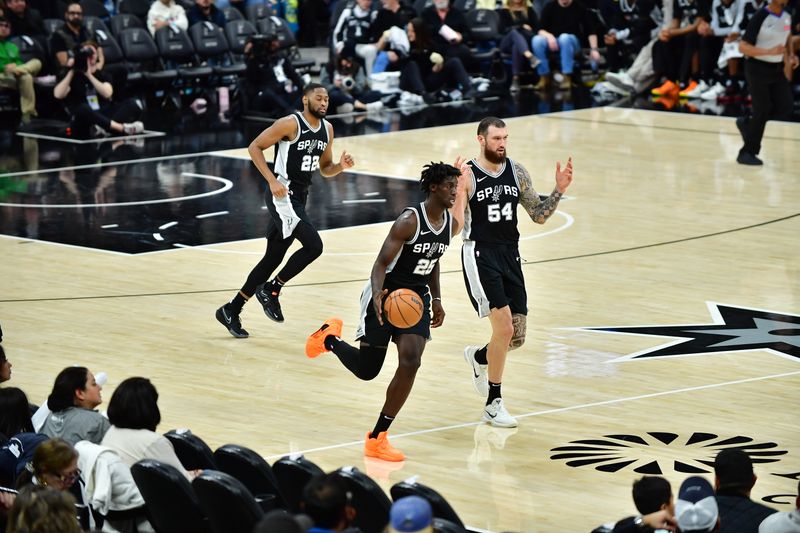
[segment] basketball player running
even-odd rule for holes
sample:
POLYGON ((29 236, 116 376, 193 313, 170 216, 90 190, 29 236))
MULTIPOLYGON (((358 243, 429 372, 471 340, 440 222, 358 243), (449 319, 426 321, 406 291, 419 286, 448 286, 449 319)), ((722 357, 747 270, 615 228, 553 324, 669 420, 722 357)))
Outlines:
POLYGON ((478 393, 486 397, 483 420, 497 427, 517 427, 517 421, 506 411, 501 394, 501 386, 507 351, 521 347, 525 340, 526 328, 527 299, 518 248, 519 236, 516 205, 521 204, 534 222, 542 224, 554 213, 561 198, 572 181, 572 163, 570 157, 564 170, 557 161, 555 176, 556 186, 550 196, 542 201, 533 187, 530 175, 522 165, 508 158, 506 148, 508 135, 506 124, 497 117, 486 117, 479 124, 476 137, 481 147, 481 154, 467 163, 472 171, 466 180, 467 203, 463 236, 462 260, 463 272, 468 293, 473 305, 481 318, 488 316, 492 330, 491 340, 484 346, 466 346, 464 355, 472 370, 473 383, 478 393))
POLYGON ((402 461, 406 456, 389 443, 387 431, 405 402, 411 390, 431 328, 442 326, 445 314, 441 301, 439 277, 439 259, 463 225, 465 172, 469 171, 460 157, 453 166, 442 163, 426 165, 421 174, 420 186, 428 197, 420 205, 407 207, 395 221, 381 248, 361 297, 361 318, 357 333, 361 348, 356 348, 341 340, 342 322, 338 317, 329 319, 307 339, 306 354, 311 358, 332 350, 346 368, 359 378, 366 381, 374 379, 382 368, 390 339, 397 344, 399 365, 387 390, 384 404, 374 429, 366 434, 364 455, 389 461, 402 461), (387 294, 399 288, 407 288, 416 292, 424 303, 422 317, 415 326, 403 329, 395 327, 383 318, 383 300, 387 294), (453 207, 453 215, 447 209, 453 207))
POLYGON ((261 133, 247 148, 251 158, 270 187, 265 194, 265 201, 271 217, 268 222, 266 251, 263 257, 250 273, 245 283, 232 300, 216 310, 216 318, 234 337, 245 338, 250 335, 242 326, 239 316, 243 306, 255 294, 268 318, 278 322, 284 321, 278 298, 283 285, 302 271, 322 253, 323 244, 318 232, 311 223, 305 209, 306 200, 313 173, 318 169, 323 177, 332 177, 355 165, 352 156, 343 151, 337 164, 332 161, 334 129, 325 119, 329 101, 327 90, 320 84, 310 83, 303 91, 303 110, 283 117, 261 133), (282 262, 290 246, 296 238, 303 245, 288 260, 277 276, 267 283, 268 278, 282 262), (268 168, 263 151, 275 144, 274 173, 268 168))

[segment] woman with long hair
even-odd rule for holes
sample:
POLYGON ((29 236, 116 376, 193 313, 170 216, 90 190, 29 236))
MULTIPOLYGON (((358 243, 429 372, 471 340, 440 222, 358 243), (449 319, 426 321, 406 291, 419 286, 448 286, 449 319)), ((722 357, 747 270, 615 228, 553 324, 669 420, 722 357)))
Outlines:
POLYGON ((102 403, 101 391, 103 387, 98 384, 94 375, 85 367, 76 366, 64 368, 57 376, 51 393, 48 397, 47 404, 50 412, 39 432, 52 438, 57 437, 62 438, 73 445, 80 440, 86 440, 99 444, 111 424, 102 414, 94 409, 102 403))

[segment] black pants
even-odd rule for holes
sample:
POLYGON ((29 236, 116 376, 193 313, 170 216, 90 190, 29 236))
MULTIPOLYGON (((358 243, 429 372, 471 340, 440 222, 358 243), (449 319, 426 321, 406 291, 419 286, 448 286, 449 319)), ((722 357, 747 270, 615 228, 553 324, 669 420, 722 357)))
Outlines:
POLYGON ((400 87, 404 90, 418 94, 435 91, 446 87, 460 87, 465 92, 471 89, 471 81, 463 64, 460 59, 452 57, 445 60, 442 70, 438 72, 431 72, 423 78, 419 65, 413 61, 409 61, 403 68, 401 72, 400 87))
POLYGON ((93 110, 88 103, 83 103, 69 110, 72 116, 71 126, 73 134, 76 138, 87 138, 91 136, 91 131, 93 126, 97 125, 111 133, 111 122, 114 121, 124 123, 136 121, 142 114, 142 109, 135 99, 129 99, 119 103, 113 103, 102 107, 98 110, 93 110))
POLYGON ((700 72, 699 76, 701 80, 709 81, 713 80, 716 67, 724 42, 724 37, 720 37, 711 35, 713 36, 702 36, 699 40, 699 60, 700 72))
POLYGON ((693 32, 685 35, 671 38, 668 42, 657 40, 653 47, 653 67, 656 74, 671 80, 679 80, 683 83, 688 82, 691 76, 691 69, 692 57, 699 45, 699 37, 697 33, 693 32))
POLYGON ((767 120, 771 118, 782 120, 788 119, 793 105, 791 87, 783 72, 783 62, 775 63, 770 63, 749 57, 745 62, 745 74, 752 99, 752 114, 745 130, 745 140, 742 151, 757 155, 760 151, 763 135, 767 120))

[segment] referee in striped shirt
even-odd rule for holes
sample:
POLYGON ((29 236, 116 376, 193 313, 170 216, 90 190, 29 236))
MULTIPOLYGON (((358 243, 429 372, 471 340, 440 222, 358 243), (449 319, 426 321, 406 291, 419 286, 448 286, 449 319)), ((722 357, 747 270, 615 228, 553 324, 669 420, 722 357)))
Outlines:
POLYGON ((745 74, 752 99, 752 115, 748 117, 738 117, 736 123, 744 141, 737 158, 738 163, 746 165, 763 165, 762 160, 757 157, 761 147, 761 143, 766 123, 769 118, 785 119, 790 115, 792 107, 792 96, 790 84, 784 72, 784 60, 796 63, 797 59, 790 47, 791 15, 784 9, 789 0, 770 0, 769 4, 759 10, 750 20, 740 44, 740 51, 745 57, 745 74))

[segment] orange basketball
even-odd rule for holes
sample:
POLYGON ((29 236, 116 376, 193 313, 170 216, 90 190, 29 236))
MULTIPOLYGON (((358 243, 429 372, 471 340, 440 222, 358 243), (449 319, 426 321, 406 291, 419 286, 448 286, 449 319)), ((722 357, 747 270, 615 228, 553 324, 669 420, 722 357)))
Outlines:
POLYGON ((384 318, 397 328, 409 328, 415 326, 421 319, 423 312, 423 302, 422 297, 412 290, 404 288, 400 288, 388 294, 384 301, 384 318))

